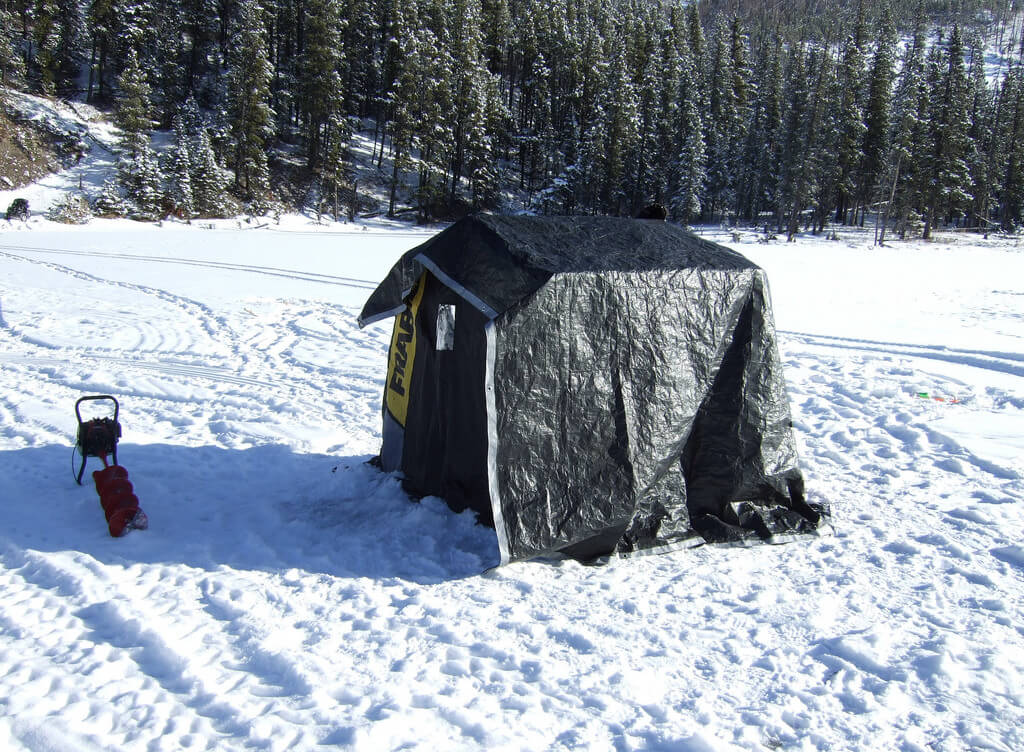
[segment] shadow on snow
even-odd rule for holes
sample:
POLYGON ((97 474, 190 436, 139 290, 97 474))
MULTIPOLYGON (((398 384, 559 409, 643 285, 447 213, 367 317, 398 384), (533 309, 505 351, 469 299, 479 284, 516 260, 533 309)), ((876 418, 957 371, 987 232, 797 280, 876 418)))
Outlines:
POLYGON ((118 460, 126 467, 150 524, 149 530, 132 532, 120 539, 110 538, 90 472, 103 466, 97 458, 89 458, 82 487, 74 483, 69 446, 52 446, 0 452, 0 516, 0 559, 11 553, 11 546, 42 551, 79 551, 111 565, 179 563, 201 569, 229 568, 274 571, 298 570, 345 578, 402 579, 428 584, 473 576, 498 563, 499 555, 494 530, 478 525, 472 513, 455 514, 437 497, 412 503, 395 477, 381 473, 364 462, 369 458, 298 454, 283 446, 266 446, 244 450, 121 443, 118 460))

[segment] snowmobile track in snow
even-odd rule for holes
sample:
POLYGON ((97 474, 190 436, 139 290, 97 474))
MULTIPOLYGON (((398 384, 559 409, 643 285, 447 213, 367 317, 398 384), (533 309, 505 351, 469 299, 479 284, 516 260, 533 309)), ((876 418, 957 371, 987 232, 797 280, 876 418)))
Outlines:
POLYGON ((0 252, 9 251, 92 257, 115 259, 119 261, 173 264, 231 271, 238 271, 296 280, 364 289, 372 291, 378 286, 375 281, 277 268, 194 259, 128 254, 119 254, 97 251, 79 251, 67 249, 4 245, 0 245, 0 252))
POLYGON ((864 351, 899 357, 921 358, 942 361, 1010 374, 1016 376, 1024 376, 1024 354, 1008 352, 993 352, 952 348, 940 345, 921 345, 905 344, 784 331, 779 334, 806 345, 832 349, 839 348, 860 351, 864 351))

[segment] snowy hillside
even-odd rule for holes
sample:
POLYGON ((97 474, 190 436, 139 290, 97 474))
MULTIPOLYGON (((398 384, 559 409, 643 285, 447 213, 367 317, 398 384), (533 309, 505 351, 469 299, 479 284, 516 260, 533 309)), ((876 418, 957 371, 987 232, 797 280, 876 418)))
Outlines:
POLYGON ((494 533, 432 498, 411 504, 395 481, 364 464, 376 452, 388 327, 356 328, 356 309, 398 254, 427 237, 408 232, 320 232, 293 219, 276 229, 207 229, 96 221, 71 231, 35 218, 28 225, 0 223, 0 746, 7 750, 310 750, 329 745, 357 749, 616 750, 1020 750, 1024 737, 1024 254, 1014 241, 950 240, 873 250, 864 238, 763 245, 745 237, 732 244, 768 270, 809 493, 832 504, 836 534, 781 546, 703 549, 587 567, 571 562, 530 562, 499 568, 494 533), (121 399, 124 434, 119 454, 150 518, 150 530, 109 538, 94 489, 73 483, 71 448, 76 398, 103 392, 121 399))

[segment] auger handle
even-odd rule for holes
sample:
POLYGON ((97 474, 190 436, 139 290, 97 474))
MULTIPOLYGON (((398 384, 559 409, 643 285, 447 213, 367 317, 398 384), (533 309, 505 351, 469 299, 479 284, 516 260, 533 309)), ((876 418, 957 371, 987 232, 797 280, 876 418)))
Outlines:
POLYGON ((113 419, 116 424, 118 422, 119 406, 118 400, 114 397, 110 395, 96 395, 94 396, 87 396, 79 398, 75 404, 75 412, 77 420, 80 425, 83 423, 80 412, 80 405, 82 402, 99 400, 109 400, 113 402, 114 406, 114 412, 113 419))

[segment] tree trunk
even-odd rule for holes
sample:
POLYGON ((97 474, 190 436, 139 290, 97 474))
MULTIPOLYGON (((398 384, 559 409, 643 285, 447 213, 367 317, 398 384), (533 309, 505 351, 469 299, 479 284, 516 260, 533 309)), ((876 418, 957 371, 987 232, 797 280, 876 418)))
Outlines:
POLYGON ((397 189, 399 174, 399 168, 398 170, 399 160, 396 152, 393 156, 393 168, 392 175, 389 198, 388 218, 395 218, 395 209, 397 189))
POLYGON ((895 174, 888 202, 887 202, 877 243, 880 246, 884 245, 884 240, 889 218, 889 214, 894 197, 899 178, 902 155, 901 152, 898 157, 895 169, 895 174))
POLYGON ((932 191, 930 197, 927 208, 924 227, 922 235, 922 239, 927 240, 931 240, 931 232, 935 219, 936 211, 934 191, 932 191))
POLYGON ((97 55, 97 43, 95 37, 92 42, 89 69, 89 77, 86 102, 93 102, 93 97, 94 79, 96 71, 97 55))

